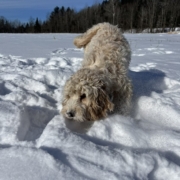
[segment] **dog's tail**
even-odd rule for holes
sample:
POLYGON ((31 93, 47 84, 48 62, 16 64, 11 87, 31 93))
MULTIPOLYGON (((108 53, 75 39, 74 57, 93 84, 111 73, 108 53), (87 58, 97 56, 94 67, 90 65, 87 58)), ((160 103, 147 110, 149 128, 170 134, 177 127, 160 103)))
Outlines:
POLYGON ((81 35, 76 37, 74 40, 74 45, 78 47, 79 48, 81 48, 87 45, 91 40, 91 39, 97 32, 100 28, 100 26, 98 25, 96 25, 94 26, 86 32, 85 33, 81 35))

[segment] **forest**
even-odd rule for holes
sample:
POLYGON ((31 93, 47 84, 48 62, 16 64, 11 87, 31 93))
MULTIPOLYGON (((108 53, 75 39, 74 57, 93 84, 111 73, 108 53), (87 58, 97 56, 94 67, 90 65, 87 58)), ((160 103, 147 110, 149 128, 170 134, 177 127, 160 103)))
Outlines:
POLYGON ((85 31, 93 25, 102 22, 109 22, 120 27, 122 31, 137 32, 141 32, 145 29, 148 29, 148 32, 153 33, 155 28, 157 32, 166 32, 168 27, 172 32, 176 27, 180 27, 180 0, 105 0, 101 3, 97 3, 90 7, 86 7, 78 11, 76 11, 69 7, 55 7, 52 11, 44 21, 39 20, 38 17, 36 19, 30 18, 29 22, 23 23, 17 20, 13 21, 10 21, 4 17, 0 16, 0 33, 80 33, 85 31))

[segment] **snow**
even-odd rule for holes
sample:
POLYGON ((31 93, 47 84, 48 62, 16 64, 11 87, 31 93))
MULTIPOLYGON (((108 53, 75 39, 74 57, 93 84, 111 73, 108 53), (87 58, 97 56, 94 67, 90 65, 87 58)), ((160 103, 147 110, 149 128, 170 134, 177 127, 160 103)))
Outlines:
POLYGON ((65 121, 59 112, 61 108, 62 89, 67 79, 75 72, 79 69, 83 56, 83 49, 76 49, 73 44, 73 39, 77 34, 0 34, 0 39, 1 43, 0 48, 0 179, 7 180, 32 180, 41 179, 45 180, 82 179, 86 179, 90 180, 94 179, 103 180, 107 179, 116 180, 149 179, 168 180, 180 180, 180 63, 179 59, 180 55, 180 34, 125 34, 132 48, 132 60, 129 73, 133 83, 133 108, 130 116, 126 117, 119 115, 112 115, 103 120, 98 121, 93 123, 89 122, 83 123, 65 121))

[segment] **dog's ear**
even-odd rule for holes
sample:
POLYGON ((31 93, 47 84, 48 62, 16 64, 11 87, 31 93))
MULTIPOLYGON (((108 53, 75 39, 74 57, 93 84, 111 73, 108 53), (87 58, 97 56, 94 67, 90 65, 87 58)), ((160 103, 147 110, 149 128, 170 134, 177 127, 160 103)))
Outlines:
POLYGON ((92 120, 97 120, 103 118, 105 118, 106 117, 108 112, 113 110, 114 108, 114 104, 110 101, 109 97, 105 92, 103 89, 99 88, 97 89, 96 89, 92 98, 91 101, 90 105, 88 107, 88 111, 89 115, 92 120))
POLYGON ((99 106, 101 106, 103 112, 104 111, 106 113, 109 111, 113 111, 114 107, 114 104, 112 103, 108 94, 107 95, 105 90, 104 92, 104 90, 100 88, 99 90, 98 88, 98 94, 97 101, 99 106))
POLYGON ((92 38, 97 32, 99 28, 100 27, 96 25, 94 26, 85 33, 81 35, 76 37, 74 40, 74 45, 78 47, 79 48, 85 47, 91 40, 92 38))

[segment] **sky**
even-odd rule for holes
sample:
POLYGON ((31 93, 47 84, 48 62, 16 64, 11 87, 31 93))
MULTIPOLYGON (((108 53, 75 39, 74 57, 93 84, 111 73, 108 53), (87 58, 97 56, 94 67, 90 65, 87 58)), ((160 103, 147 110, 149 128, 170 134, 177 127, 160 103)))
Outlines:
POLYGON ((50 14, 56 6, 63 7, 61 6, 73 8, 73 9, 78 10, 79 10, 87 6, 90 6, 96 3, 102 2, 104 0, 0 0, 0 16, 2 16, 9 20, 19 20, 22 22, 27 22, 31 19, 29 18, 34 18, 34 20, 37 16, 40 20, 45 20, 49 13, 50 14))

